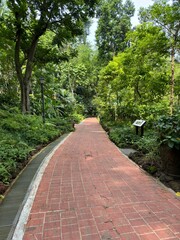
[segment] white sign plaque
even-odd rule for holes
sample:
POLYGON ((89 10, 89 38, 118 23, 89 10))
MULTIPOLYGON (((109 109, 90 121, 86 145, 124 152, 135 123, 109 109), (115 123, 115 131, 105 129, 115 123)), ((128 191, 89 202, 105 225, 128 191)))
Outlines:
POLYGON ((145 120, 136 120, 133 124, 133 125, 138 127, 142 127, 146 122, 145 120))

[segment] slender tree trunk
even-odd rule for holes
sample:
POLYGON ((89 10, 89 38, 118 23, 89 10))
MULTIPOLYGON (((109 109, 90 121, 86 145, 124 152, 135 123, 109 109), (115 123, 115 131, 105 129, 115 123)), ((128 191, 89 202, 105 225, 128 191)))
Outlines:
POLYGON ((40 36, 44 34, 47 28, 48 23, 43 24, 42 17, 42 15, 38 25, 33 37, 32 38, 31 43, 28 49, 27 58, 24 55, 24 59, 22 62, 20 56, 21 50, 22 36, 23 30, 21 26, 21 15, 18 13, 15 14, 17 24, 16 25, 16 33, 15 54, 15 64, 18 80, 20 85, 21 93, 21 107, 22 113, 30 113, 30 100, 29 96, 30 88, 30 84, 33 66, 33 62, 36 49, 38 42, 40 36), (26 62, 25 74, 22 73, 22 67, 24 62, 26 62))
POLYGON ((24 75, 23 77, 22 70, 22 66, 20 62, 20 52, 21 36, 20 32, 17 31, 17 37, 15 49, 15 63, 17 75, 20 84, 21 94, 21 107, 22 113, 30 113, 30 100, 29 96, 30 88, 31 75, 32 73, 33 61, 36 48, 38 41, 38 37, 35 38, 32 42, 29 52, 26 64, 26 70, 24 75))
POLYGON ((27 81, 24 79, 24 96, 25 94, 24 100, 24 104, 23 104, 25 109, 25 113, 30 113, 30 100, 29 96, 30 88, 29 86, 30 82, 29 81, 31 80, 27 81))
POLYGON ((139 89, 139 80, 137 80, 134 85, 134 102, 137 102, 138 100, 138 96, 141 100, 141 95, 139 89))
POLYGON ((23 79, 24 87, 24 96, 25 94, 23 105, 24 105, 25 111, 26 113, 30 113, 30 100, 29 96, 30 90, 30 85, 32 72, 33 66, 33 61, 38 41, 38 37, 36 37, 32 42, 31 47, 30 47, 27 61, 26 65, 26 69, 25 74, 23 79))
POLYGON ((22 88, 20 88, 21 90, 21 109, 22 113, 26 113, 26 110, 25 105, 26 107, 25 102, 25 98, 26 100, 25 93, 25 88, 23 80, 20 87, 22 88))
POLYGON ((174 91, 175 79, 174 75, 175 71, 175 50, 173 45, 171 52, 171 73, 170 88, 170 112, 171 116, 173 114, 174 100, 174 91))
POLYGON ((15 52, 15 66, 18 80, 20 85, 21 93, 21 110, 24 114, 25 110, 25 103, 24 105, 25 99, 25 90, 24 90, 25 88, 23 78, 22 70, 22 66, 20 60, 20 53, 21 37, 21 28, 19 25, 16 33, 16 37, 15 52))
POLYGON ((116 113, 118 119, 119 117, 119 94, 120 93, 116 92, 116 100, 117 106, 116 113))
POLYGON ((30 91, 30 78, 32 71, 32 63, 31 65, 34 56, 35 50, 37 43, 35 42, 30 49, 28 58, 26 66, 26 71, 24 76, 23 77, 22 68, 22 64, 20 60, 20 55, 22 32, 21 26, 18 26, 17 29, 16 35, 15 54, 15 66, 18 79, 20 85, 21 95, 21 109, 22 113, 25 113, 30 112, 29 89, 30 91))

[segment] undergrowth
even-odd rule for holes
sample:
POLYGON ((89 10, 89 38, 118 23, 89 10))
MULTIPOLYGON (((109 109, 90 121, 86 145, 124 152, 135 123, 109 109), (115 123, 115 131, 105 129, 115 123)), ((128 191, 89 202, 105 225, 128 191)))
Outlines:
MULTIPOLYGON (((73 131, 72 123, 71 119, 64 119, 60 118, 52 119, 47 119, 45 124, 42 123, 42 118, 38 116, 32 115, 24 115, 16 111, 8 110, 0 110, 0 166, 0 183, 8 186, 12 180, 17 174, 20 169, 26 164, 29 157, 38 147, 42 147, 50 142, 54 139, 66 132, 73 131)), ((0 193, 1 195, 1 188, 0 193)))
POLYGON ((147 162, 148 161, 156 161, 156 159, 159 159, 159 145, 157 140, 158 138, 156 131, 152 129, 146 129, 145 127, 144 136, 136 135, 135 127, 131 125, 133 124, 127 123, 120 123, 122 124, 114 123, 115 124, 109 123, 104 123, 103 121, 102 125, 107 132, 108 132, 110 140, 114 142, 119 148, 132 148, 146 155, 147 162))

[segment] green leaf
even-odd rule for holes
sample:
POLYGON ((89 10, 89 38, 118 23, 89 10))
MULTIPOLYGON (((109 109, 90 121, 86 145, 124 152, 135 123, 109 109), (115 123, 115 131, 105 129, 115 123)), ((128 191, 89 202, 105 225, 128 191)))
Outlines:
POLYGON ((174 147, 174 142, 172 141, 168 141, 168 145, 171 149, 172 148, 174 147))

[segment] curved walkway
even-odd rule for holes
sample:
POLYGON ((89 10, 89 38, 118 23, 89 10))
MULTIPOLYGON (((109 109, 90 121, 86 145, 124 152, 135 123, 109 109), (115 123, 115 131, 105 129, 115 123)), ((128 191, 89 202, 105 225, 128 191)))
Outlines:
POLYGON ((29 215, 26 208, 27 222, 20 217, 20 221, 24 221, 23 236, 16 237, 18 230, 15 231, 14 239, 35 240, 114 240, 118 239, 125 240, 155 240, 164 239, 175 240, 180 239, 180 201, 176 199, 175 194, 156 182, 153 178, 149 176, 120 152, 116 146, 111 142, 95 118, 89 118, 82 123, 76 126, 76 131, 69 136, 63 144, 59 147, 51 158, 43 174, 31 209, 29 215))

